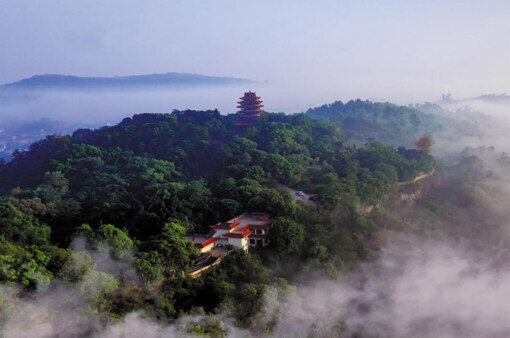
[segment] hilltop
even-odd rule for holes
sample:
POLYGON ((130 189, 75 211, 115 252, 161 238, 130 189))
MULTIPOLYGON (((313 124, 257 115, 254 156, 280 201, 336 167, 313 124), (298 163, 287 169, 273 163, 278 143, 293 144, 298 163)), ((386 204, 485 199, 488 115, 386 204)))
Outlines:
POLYGON ((162 74, 154 74, 123 76, 105 77, 82 77, 71 75, 51 74, 37 75, 14 82, 2 85, 0 89, 28 89, 32 90, 57 89, 114 89, 151 88, 209 86, 218 86, 238 84, 246 84, 253 83, 253 81, 246 79, 227 77, 220 77, 183 73, 170 72, 162 74))
POLYGON ((357 99, 344 103, 340 101, 309 109, 306 113, 310 118, 328 122, 338 126, 349 140, 354 143, 364 143, 369 139, 375 139, 394 146, 413 146, 418 136, 434 134, 454 125, 455 121, 436 114, 431 114, 409 106, 403 106, 385 102, 374 102, 357 99))

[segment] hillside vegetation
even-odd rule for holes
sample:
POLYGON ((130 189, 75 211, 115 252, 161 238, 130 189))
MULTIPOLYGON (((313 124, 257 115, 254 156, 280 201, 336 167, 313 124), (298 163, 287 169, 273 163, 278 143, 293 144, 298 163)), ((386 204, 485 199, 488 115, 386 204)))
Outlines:
MULTIPOLYGON (((374 140, 358 147, 346 145, 347 134, 331 122, 312 119, 313 114, 267 114, 252 128, 241 130, 234 126, 235 115, 222 116, 216 111, 177 111, 171 114, 142 114, 127 118, 117 125, 94 130, 79 129, 70 136, 50 136, 31 145, 29 150, 16 152, 11 162, 0 164, 0 259, 3 263, 0 275, 1 281, 22 285, 28 292, 50 292, 56 279, 79 291, 86 307, 106 320, 113 320, 135 310, 144 311, 151 316, 171 320, 200 306, 207 313, 227 311, 242 325, 251 327, 262 306, 265 292, 278 292, 282 298, 289 288, 285 279, 300 271, 317 271, 330 276, 337 276, 350 269, 377 246, 370 241, 379 225, 363 211, 365 205, 383 203, 398 187, 395 183, 412 179, 435 166, 435 159, 424 151, 387 146, 374 140), (247 211, 267 211, 278 221, 270 231, 271 247, 254 254, 239 251, 231 254, 220 264, 194 280, 182 273, 190 269, 198 255, 197 249, 184 238, 190 231, 206 233, 210 225, 247 211), (103 269, 94 255, 106 251, 113 262, 133 264, 139 278, 103 269), (318 194, 318 208, 295 203, 288 190, 275 188, 277 183, 318 194), (87 298, 87 287, 101 290, 92 298, 87 298)), ((276 324, 268 321, 262 324, 267 329, 276 324)))
POLYGON ((311 108, 306 112, 308 116, 315 119, 332 122, 340 128, 348 139, 356 143, 365 143, 367 139, 376 139, 388 144, 396 146, 412 146, 416 141, 417 135, 430 135, 439 132, 443 130, 455 121, 434 114, 426 113, 412 107, 401 106, 390 103, 383 103, 358 100, 345 103, 338 101, 315 108, 311 108))

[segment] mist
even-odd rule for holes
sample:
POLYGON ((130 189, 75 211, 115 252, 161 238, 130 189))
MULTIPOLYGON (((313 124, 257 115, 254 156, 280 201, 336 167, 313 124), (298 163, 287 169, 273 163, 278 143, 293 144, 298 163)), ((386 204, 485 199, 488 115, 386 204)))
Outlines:
POLYGON ((510 124, 510 105, 506 104, 490 103, 479 100, 466 100, 461 102, 449 103, 440 103, 441 107, 438 111, 431 111, 432 113, 452 119, 457 122, 457 126, 449 126, 442 131, 432 136, 435 145, 432 153, 442 159, 453 160, 457 159, 459 153, 463 151, 466 147, 476 148, 480 146, 494 147, 500 152, 506 152, 510 149, 507 135, 510 124))
MULTIPOLYGON (((373 259, 361 264, 356 270, 336 282, 326 278, 310 280, 289 300, 284 317, 276 336, 290 333, 298 337, 316 336, 407 337, 506 337, 510 334, 507 318, 510 308, 507 300, 510 294, 510 232, 508 202, 510 198, 510 180, 508 176, 508 161, 502 159, 501 154, 509 149, 509 141, 499 138, 498 147, 492 147, 490 142, 498 139, 489 133, 478 138, 477 148, 467 148, 456 158, 460 163, 448 165, 429 183, 424 196, 410 205, 397 205, 395 222, 379 233, 380 249, 373 259), (466 164, 474 159, 477 164, 466 164)), ((496 112, 491 117, 495 121, 480 126, 481 130, 491 128, 496 121, 502 129, 510 126, 495 118, 496 112)), ((458 150, 457 142, 442 150, 450 154, 458 150)), ((307 280, 305 275, 299 280, 307 280)))
POLYGON ((336 101, 367 100, 405 105, 429 102, 440 104, 430 112, 452 121, 442 131, 429 135, 432 141, 431 153, 439 160, 434 176, 419 186, 421 196, 409 202, 392 201, 375 206, 371 221, 384 223, 373 240, 378 245, 355 268, 335 277, 309 267, 288 278, 291 285, 281 300, 275 287, 267 288, 262 309, 256 317, 261 327, 273 318, 277 323, 272 331, 261 331, 256 323, 244 330, 220 307, 212 314, 196 308, 173 322, 158 320, 156 314, 137 311, 109 321, 82 310, 94 302, 94 296, 107 286, 108 277, 143 284, 133 265, 134 251, 115 261, 106 247, 91 250, 79 237, 71 245, 76 261, 90 256, 95 268, 76 284, 54 278, 48 291, 29 293, 14 285, 0 285, 0 329, 5 337, 133 337, 190 336, 189 327, 205 324, 220 328, 229 337, 312 337, 510 337, 510 178, 507 171, 510 167, 510 105, 473 98, 484 94, 508 92, 510 87, 510 45, 508 41, 510 1, 411 2, 398 0, 373 3, 362 1, 232 1, 153 1, 145 3, 130 0, 81 2, 6 0, 0 2, 0 85, 38 74, 69 74, 89 77, 178 72, 252 79, 253 84, 180 89, 0 91, 0 164, 16 149, 24 149, 49 134, 70 134, 78 128, 98 128, 119 123, 123 119, 139 113, 170 113, 174 110, 219 110, 223 115, 237 112, 237 99, 250 89, 263 99, 264 111, 291 114, 336 101), (452 93, 456 101, 440 100, 442 93, 452 93))

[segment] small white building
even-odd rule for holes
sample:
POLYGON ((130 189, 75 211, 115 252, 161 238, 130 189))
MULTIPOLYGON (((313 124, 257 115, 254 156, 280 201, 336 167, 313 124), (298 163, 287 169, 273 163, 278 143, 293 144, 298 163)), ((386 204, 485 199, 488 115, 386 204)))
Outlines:
POLYGON ((216 246, 216 242, 218 242, 219 238, 217 237, 209 237, 198 235, 197 235, 186 236, 188 240, 194 242, 195 245, 201 254, 209 252, 216 246))
POLYGON ((249 247, 263 247, 267 246, 269 242, 266 238, 268 232, 273 223, 269 214, 261 213, 245 213, 226 222, 220 222, 210 226, 212 230, 209 235, 193 235, 187 236, 188 240, 194 242, 196 247, 200 250, 201 255, 197 261, 197 265, 189 274, 193 277, 198 277, 204 271, 221 261, 221 257, 226 254, 234 247, 248 251, 249 247))
POLYGON ((240 248, 246 251, 248 251, 249 244, 248 239, 248 238, 252 233, 252 231, 250 231, 248 226, 237 226, 233 231, 223 234, 222 236, 228 239, 229 244, 235 247, 240 248))
POLYGON ((270 215, 265 213, 245 213, 228 221, 215 224, 210 226, 212 230, 212 235, 206 236, 197 235, 195 236, 188 236, 189 240, 194 242, 201 253, 206 253, 217 247, 226 247, 230 246, 243 249, 247 252, 249 247, 266 247, 269 243, 266 237, 269 230, 273 223, 270 219, 270 215))
POLYGON ((267 235, 274 221, 270 219, 270 215, 266 213, 245 213, 229 221, 222 223, 218 223, 222 225, 220 226, 225 226, 229 225, 233 226, 232 230, 239 229, 247 229, 252 233, 247 236, 248 240, 249 246, 254 247, 265 247, 269 244, 269 240, 267 239, 267 235))

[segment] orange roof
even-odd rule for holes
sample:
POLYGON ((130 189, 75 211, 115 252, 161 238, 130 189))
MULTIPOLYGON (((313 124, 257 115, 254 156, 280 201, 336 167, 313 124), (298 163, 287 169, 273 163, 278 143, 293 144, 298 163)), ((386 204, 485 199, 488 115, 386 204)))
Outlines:
POLYGON ((245 231, 249 230, 250 226, 249 228, 249 225, 247 225, 241 228, 238 228, 234 231, 245 231))
POLYGON ((231 232, 223 234, 224 237, 231 238, 244 238, 251 235, 252 233, 253 232, 248 230, 241 233, 239 232, 231 232))
POLYGON ((201 243, 200 243, 202 247, 203 248, 204 248, 210 245, 219 240, 219 237, 213 237, 209 239, 201 243))

